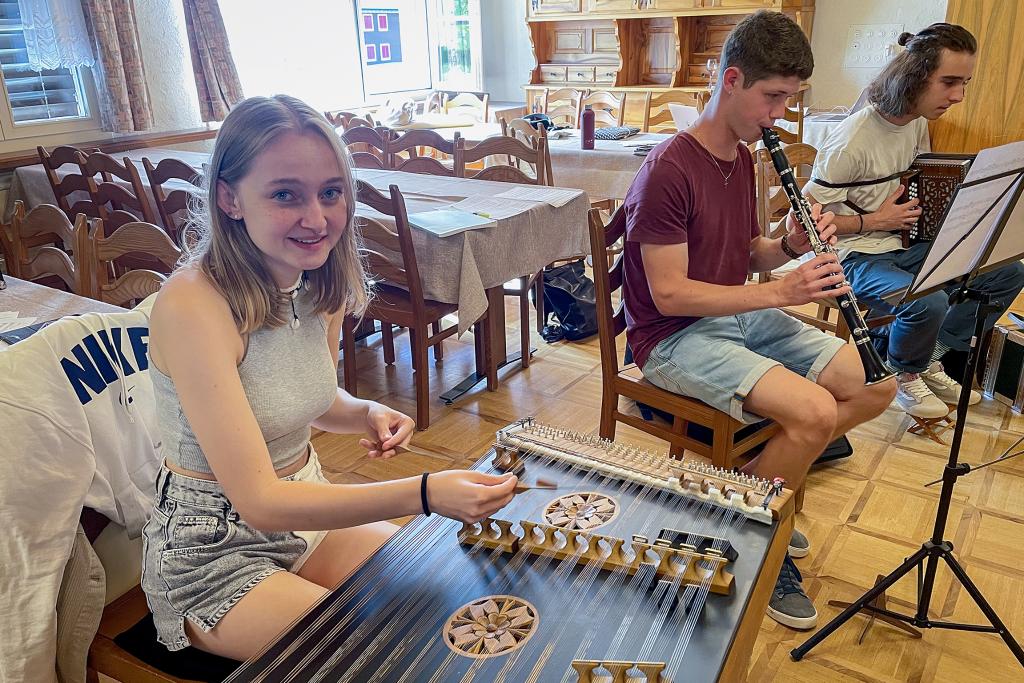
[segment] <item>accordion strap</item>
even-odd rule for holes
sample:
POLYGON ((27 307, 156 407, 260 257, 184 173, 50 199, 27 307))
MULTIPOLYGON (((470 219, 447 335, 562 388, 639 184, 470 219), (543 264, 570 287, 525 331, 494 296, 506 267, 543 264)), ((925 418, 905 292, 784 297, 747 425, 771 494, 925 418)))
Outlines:
POLYGON ((841 183, 833 183, 814 177, 810 178, 810 182, 832 189, 837 189, 861 187, 879 184, 898 179, 907 171, 901 171, 882 178, 841 183))

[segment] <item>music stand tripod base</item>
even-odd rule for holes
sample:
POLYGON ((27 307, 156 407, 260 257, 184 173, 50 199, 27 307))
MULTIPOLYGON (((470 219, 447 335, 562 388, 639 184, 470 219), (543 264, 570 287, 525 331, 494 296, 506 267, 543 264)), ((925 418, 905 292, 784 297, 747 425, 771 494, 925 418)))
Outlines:
MULTIPOLYGON (((858 613, 863 611, 882 617, 887 617, 886 621, 910 624, 919 628, 936 628, 993 633, 1000 635, 1017 660, 1024 666, 1024 651, 952 553, 952 543, 942 540, 956 479, 970 472, 970 466, 958 463, 959 449, 965 424, 965 417, 956 420, 949 460, 943 471, 943 482, 932 538, 888 575, 878 579, 873 587, 853 603, 845 603, 845 610, 824 626, 803 643, 791 651, 791 658, 799 662, 804 655, 858 613), (928 614, 939 558, 943 560, 992 625, 966 624, 930 619, 928 614), (881 602, 886 590, 917 567, 919 574, 918 607, 913 616, 892 611, 881 602)), ((959 291, 960 297, 979 301, 979 305, 976 313, 974 341, 971 345, 957 409, 958 415, 967 416, 970 386, 969 378, 974 378, 979 360, 977 342, 981 337, 988 314, 1000 308, 991 304, 989 295, 962 287, 959 291)), ((907 631, 916 637, 921 635, 907 631)))

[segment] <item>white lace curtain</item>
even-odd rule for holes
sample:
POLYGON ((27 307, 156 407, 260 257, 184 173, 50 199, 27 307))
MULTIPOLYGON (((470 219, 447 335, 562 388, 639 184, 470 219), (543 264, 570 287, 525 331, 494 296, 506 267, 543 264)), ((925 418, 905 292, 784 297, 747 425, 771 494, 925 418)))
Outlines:
POLYGON ((29 65, 37 71, 93 65, 94 59, 84 16, 81 0, 18 0, 23 25, 29 65))

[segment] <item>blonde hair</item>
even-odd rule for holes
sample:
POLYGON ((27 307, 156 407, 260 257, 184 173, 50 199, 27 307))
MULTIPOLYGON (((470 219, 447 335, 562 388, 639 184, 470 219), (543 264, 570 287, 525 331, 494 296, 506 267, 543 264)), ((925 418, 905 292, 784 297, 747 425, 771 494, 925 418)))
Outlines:
POLYGON ((225 119, 217 135, 211 161, 204 174, 202 195, 191 208, 189 225, 186 231, 186 253, 180 264, 198 267, 227 300, 240 333, 245 334, 266 326, 279 326, 288 322, 284 314, 288 301, 266 267, 263 256, 251 239, 242 220, 234 220, 219 208, 217 201, 218 180, 233 187, 247 175, 254 160, 276 139, 285 132, 321 134, 337 155, 347 209, 346 226, 339 241, 331 250, 325 263, 320 268, 303 274, 314 297, 314 310, 318 313, 343 311, 347 314, 361 315, 367 304, 367 280, 359 254, 358 234, 354 219, 356 199, 353 173, 348 153, 333 128, 320 113, 296 98, 284 95, 271 97, 250 97, 234 107, 225 119))

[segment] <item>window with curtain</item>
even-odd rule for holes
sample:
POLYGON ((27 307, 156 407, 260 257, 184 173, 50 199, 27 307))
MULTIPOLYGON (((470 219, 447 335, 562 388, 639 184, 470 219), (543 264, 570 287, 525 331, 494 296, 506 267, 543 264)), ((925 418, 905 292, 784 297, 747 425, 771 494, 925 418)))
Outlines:
POLYGON ((0 1, 0 67, 8 106, 6 111, 0 110, 0 126, 4 138, 24 137, 70 130, 81 126, 65 125, 80 122, 90 117, 89 95, 79 68, 60 67, 38 70, 30 65, 24 24, 18 1, 0 1))
POLYGON ((479 91, 482 86, 481 70, 479 0, 431 0, 432 10, 431 17, 435 71, 435 88, 447 90, 464 90, 479 91))

